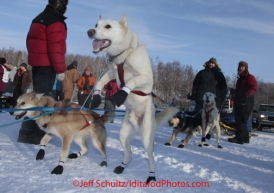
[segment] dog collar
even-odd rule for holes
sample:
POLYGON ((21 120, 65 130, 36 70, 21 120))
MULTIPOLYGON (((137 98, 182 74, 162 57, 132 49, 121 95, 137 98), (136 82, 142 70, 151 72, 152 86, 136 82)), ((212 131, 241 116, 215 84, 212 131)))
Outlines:
POLYGON ((119 56, 124 53, 125 50, 123 51, 117 55, 113 56, 109 56, 108 61, 108 62, 112 63, 114 59, 118 57, 119 56))

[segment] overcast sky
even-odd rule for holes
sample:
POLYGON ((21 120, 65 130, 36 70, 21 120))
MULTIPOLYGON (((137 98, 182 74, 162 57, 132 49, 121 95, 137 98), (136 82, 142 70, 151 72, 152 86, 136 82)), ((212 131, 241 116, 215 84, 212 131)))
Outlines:
MULTIPOLYGON (((192 65, 195 70, 201 70, 204 63, 212 57, 216 58, 220 64, 225 75, 231 76, 236 73, 237 65, 239 61, 243 60, 249 63, 249 72, 265 82, 274 82, 273 58, 274 44, 274 0, 231 0, 227 1, 219 0, 70 0, 66 14, 68 18, 66 21, 68 28, 67 49, 67 53, 95 56, 92 52, 92 42, 87 36, 87 30, 94 27, 100 15, 108 19, 120 20, 123 14, 127 14, 129 27, 139 35, 139 41, 146 44, 150 56, 154 61, 158 57, 161 61, 166 62, 178 61, 182 64, 192 65)), ((46 0, 12 0, 1 4, 0 21, 1 25, 0 30, 0 48, 8 48, 12 47, 18 50, 26 50, 25 41, 28 30, 32 19, 42 11, 43 11, 48 1, 46 0)))

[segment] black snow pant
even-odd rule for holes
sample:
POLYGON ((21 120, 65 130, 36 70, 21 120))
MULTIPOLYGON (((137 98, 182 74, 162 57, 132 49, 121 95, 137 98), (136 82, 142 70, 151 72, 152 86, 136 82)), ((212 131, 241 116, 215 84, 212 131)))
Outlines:
POLYGON ((88 96, 88 94, 82 94, 78 92, 77 96, 78 98, 79 106, 80 104, 82 106, 84 103, 86 99, 88 100, 86 102, 84 106, 86 108, 89 108, 91 100, 91 94, 89 97, 88 96), (89 98, 87 99, 87 97, 89 98))
POLYGON ((248 143, 249 141, 249 134, 247 126, 247 122, 252 111, 252 108, 248 108, 250 107, 247 105, 242 105, 234 108, 235 118, 236 130, 235 135, 238 141, 239 140, 241 142, 248 143))
MULTIPOLYGON (((44 95, 51 96, 51 93, 56 76, 56 74, 53 67, 33 67, 32 70, 33 88, 34 92, 39 93, 44 93, 44 95)), ((44 137, 45 132, 40 129, 35 120, 30 120, 22 123, 20 131, 19 130, 18 142, 25 143, 36 144, 40 144, 40 140, 44 137)))

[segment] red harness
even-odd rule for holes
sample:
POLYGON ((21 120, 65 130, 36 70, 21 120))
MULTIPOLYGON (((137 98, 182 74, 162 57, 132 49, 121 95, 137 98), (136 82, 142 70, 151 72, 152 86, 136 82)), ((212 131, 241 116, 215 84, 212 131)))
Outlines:
POLYGON ((208 111, 207 112, 205 108, 206 118, 206 123, 208 123, 209 119, 209 113, 215 108, 213 108, 208 111))
POLYGON ((79 130, 81 130, 89 126, 90 124, 87 120, 83 113, 80 111, 79 110, 80 114, 84 117, 86 124, 79 130))
MULTIPOLYGON (((89 126, 92 122, 89 122, 81 111, 79 111, 80 113, 84 118, 86 123, 85 124, 80 130, 81 130, 89 126)), ((93 116, 91 116, 95 119, 92 121, 95 121, 104 117, 105 116, 107 115, 104 115, 100 116, 98 118, 93 116)))
MULTIPOLYGON (((125 63, 120 63, 122 64, 117 65, 118 69, 118 74, 121 84, 120 86, 121 88, 125 86, 124 76, 124 72, 123 65, 125 63)), ((133 93, 141 96, 146 96, 152 93, 147 94, 141 91, 136 90, 132 90, 134 91, 130 91, 133 93)))

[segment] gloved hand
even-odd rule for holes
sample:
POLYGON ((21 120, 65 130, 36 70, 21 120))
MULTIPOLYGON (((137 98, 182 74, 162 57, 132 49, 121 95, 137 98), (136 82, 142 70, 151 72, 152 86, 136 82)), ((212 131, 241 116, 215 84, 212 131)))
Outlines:
POLYGON ((112 84, 108 84, 108 89, 111 90, 112 88, 112 84))
POLYGON ((87 90, 87 85, 85 84, 83 88, 83 90, 87 90))
POLYGON ((236 91, 236 89, 232 88, 230 88, 230 95, 235 95, 236 91))
POLYGON ((124 103, 127 97, 129 92, 130 92, 130 89, 126 87, 122 87, 124 88, 121 90, 120 90, 113 95, 110 99, 113 104, 118 107, 124 103))
POLYGON ((63 73, 59 74, 58 74, 57 78, 59 81, 63 81, 65 77, 65 74, 63 73))
POLYGON ((99 94, 95 94, 93 97, 93 100, 92 98, 90 109, 93 109, 98 107, 101 103, 101 96, 99 94))

